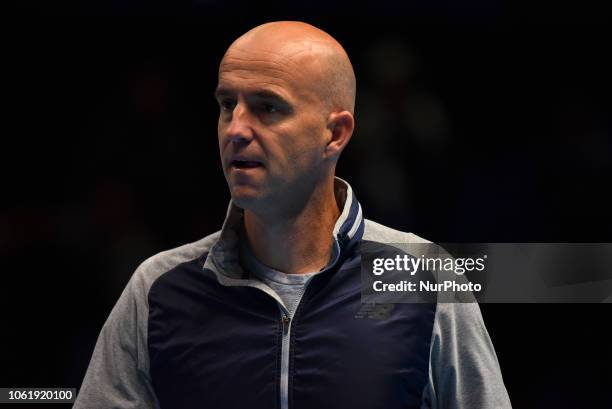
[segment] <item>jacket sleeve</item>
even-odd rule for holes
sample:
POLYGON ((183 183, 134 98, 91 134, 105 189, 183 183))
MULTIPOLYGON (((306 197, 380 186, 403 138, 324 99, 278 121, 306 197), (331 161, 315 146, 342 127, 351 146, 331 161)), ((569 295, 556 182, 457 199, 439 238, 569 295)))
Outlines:
POLYGON ((422 408, 441 409, 501 409, 512 408, 502 376, 496 353, 486 328, 477 301, 468 303, 438 303, 431 342, 429 382, 425 390, 422 408))
POLYGON ((151 409, 159 407, 150 378, 146 337, 148 314, 146 298, 147 290, 139 268, 133 275, 110 314, 101 331, 84 379, 73 408, 80 409, 151 409))

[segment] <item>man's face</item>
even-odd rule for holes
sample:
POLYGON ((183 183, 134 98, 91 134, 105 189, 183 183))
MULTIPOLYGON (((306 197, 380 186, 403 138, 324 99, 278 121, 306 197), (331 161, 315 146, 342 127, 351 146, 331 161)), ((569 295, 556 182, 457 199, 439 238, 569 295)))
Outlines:
POLYGON ((264 208, 269 210, 296 199, 313 187, 320 175, 324 158, 326 119, 322 102, 314 90, 313 82, 318 76, 316 65, 305 63, 304 53, 300 51, 266 49, 258 50, 253 47, 232 46, 221 63, 219 71, 219 83, 215 94, 220 107, 218 126, 219 145, 224 173, 234 202, 242 208, 264 208))

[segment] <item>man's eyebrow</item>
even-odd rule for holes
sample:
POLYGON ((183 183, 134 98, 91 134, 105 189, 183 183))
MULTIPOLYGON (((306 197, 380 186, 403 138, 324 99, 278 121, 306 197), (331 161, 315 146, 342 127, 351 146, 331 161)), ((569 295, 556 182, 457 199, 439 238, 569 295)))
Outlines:
POLYGON ((230 95, 233 93, 228 89, 223 87, 217 87, 214 92, 215 99, 216 98, 217 98, 230 95))
POLYGON ((278 100, 282 102, 287 102, 284 97, 283 97, 279 94, 273 91, 269 90, 261 90, 253 93, 256 96, 260 98, 267 99, 274 99, 278 100))
MULTIPOLYGON (((271 90, 266 90, 262 90, 254 91, 251 95, 264 99, 273 99, 277 100, 281 102, 287 103, 286 99, 279 94, 271 90)), ((223 87, 218 87, 214 93, 215 98, 225 97, 235 94, 230 89, 223 87)))

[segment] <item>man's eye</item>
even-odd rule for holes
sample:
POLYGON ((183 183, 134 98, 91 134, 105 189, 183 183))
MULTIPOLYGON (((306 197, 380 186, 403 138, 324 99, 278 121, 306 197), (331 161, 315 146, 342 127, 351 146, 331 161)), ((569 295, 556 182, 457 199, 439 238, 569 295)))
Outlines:
POLYGON ((275 106, 271 104, 264 104, 263 107, 265 112, 268 113, 274 113, 278 112, 278 108, 275 106))
POLYGON ((233 110, 235 105, 234 101, 228 100, 221 100, 219 103, 220 106, 222 110, 228 111, 232 111, 233 110))

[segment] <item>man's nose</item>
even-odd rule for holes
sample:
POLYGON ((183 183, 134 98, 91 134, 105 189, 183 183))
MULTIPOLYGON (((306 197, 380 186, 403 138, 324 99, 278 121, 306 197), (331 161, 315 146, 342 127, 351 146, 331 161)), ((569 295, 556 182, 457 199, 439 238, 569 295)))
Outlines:
POLYGON ((226 135, 230 141, 236 143, 249 141, 253 138, 252 119, 248 110, 241 102, 234 107, 232 115, 231 121, 226 131, 226 135))

